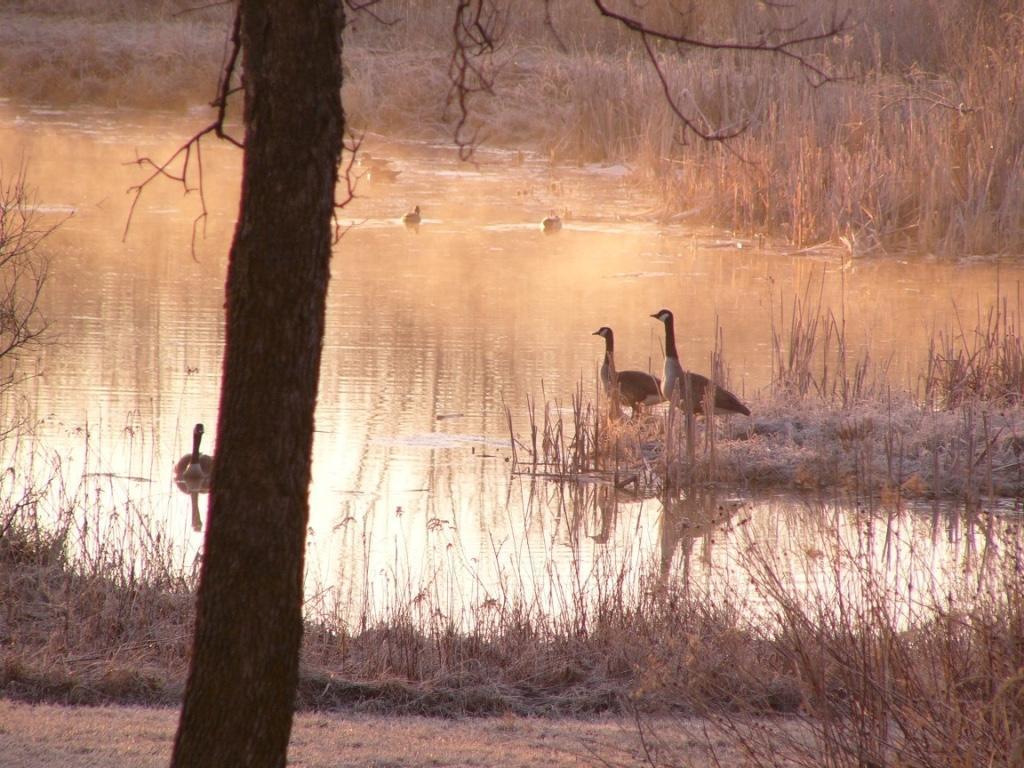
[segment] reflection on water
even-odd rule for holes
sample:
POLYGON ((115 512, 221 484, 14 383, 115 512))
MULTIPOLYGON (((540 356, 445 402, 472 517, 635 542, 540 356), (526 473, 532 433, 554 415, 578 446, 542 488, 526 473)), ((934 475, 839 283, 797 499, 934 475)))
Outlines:
POLYGON ((349 517, 341 522, 342 552, 337 610, 357 627, 419 606, 427 617, 439 613, 457 624, 480 620, 482 608, 541 610, 556 620, 594 611, 613 595, 625 605, 639 605, 654 584, 676 584, 745 608, 755 617, 775 605, 758 588, 771 581, 767 574, 781 574, 795 593, 832 600, 840 593, 853 606, 867 581, 873 590, 892 596, 896 621, 910 621, 913 612, 955 594, 969 602, 999 580, 990 578, 1002 568, 1019 568, 1024 550, 1024 530, 1018 517, 965 511, 949 504, 905 508, 899 511, 787 496, 751 497, 696 490, 668 498, 641 499, 605 484, 560 484, 524 481, 513 483, 506 505, 492 517, 461 517, 450 509, 424 522, 409 519, 402 508, 349 517))
MULTIPOLYGON (((932 330, 953 324, 954 302, 963 310, 989 304, 998 290, 992 265, 935 263, 925 259, 845 263, 833 255, 765 250, 722 233, 651 223, 650 202, 622 175, 585 167, 552 167, 536 157, 512 164, 510 153, 481 150, 474 165, 459 164, 451 148, 367 140, 396 173, 361 178, 334 258, 318 408, 311 500, 310 584, 339 584, 351 605, 384 607, 398 595, 434 589, 455 611, 515 588, 557 611, 566 581, 626 563, 658 562, 663 573, 708 580, 737 553, 732 530, 741 525, 782 551, 805 552, 827 531, 861 532, 857 510, 816 510, 787 502, 693 497, 661 503, 632 499, 597 485, 577 489, 583 505, 558 490, 509 478, 505 404, 522 428, 527 397, 567 400, 577 383, 592 386, 603 349, 591 332, 604 324, 615 328, 619 366, 655 370, 661 367, 660 326, 648 315, 663 306, 675 309, 680 351, 691 367, 704 371, 715 343, 716 322, 723 328, 731 389, 749 402, 769 380, 771 297, 790 297, 824 272, 823 304, 844 313, 851 341, 890 363, 894 384, 913 386, 932 330), (564 212, 561 230, 546 237, 540 223, 552 211, 564 212), (405 227, 402 216, 419 205, 419 227, 405 227)), ((189 563, 201 542, 191 531, 188 500, 175 492, 170 469, 188 447, 193 423, 216 424, 223 335, 223 280, 237 200, 239 154, 211 144, 203 154, 208 219, 193 254, 192 227, 199 201, 170 184, 147 189, 125 238, 129 187, 142 178, 136 156, 166 157, 203 119, 104 112, 53 112, 0 103, 0 162, 6 170, 24 161, 43 216, 73 210, 74 216, 45 244, 54 266, 45 309, 56 335, 35 364, 39 373, 5 407, 31 413, 39 422, 34 449, 60 456, 62 471, 103 477, 112 504, 131 503, 181 549, 180 561, 189 563)), ((997 279, 1004 289, 1024 277, 1021 267, 1003 267, 997 279)), ((960 543, 935 541, 935 557, 958 559, 960 543)))

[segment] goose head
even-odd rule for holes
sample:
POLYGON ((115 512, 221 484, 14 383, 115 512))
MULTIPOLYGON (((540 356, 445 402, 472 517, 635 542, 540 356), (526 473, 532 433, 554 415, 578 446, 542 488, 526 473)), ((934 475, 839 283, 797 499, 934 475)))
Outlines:
POLYGON ((649 316, 665 323, 671 322, 673 319, 673 313, 669 310, 664 308, 649 316))

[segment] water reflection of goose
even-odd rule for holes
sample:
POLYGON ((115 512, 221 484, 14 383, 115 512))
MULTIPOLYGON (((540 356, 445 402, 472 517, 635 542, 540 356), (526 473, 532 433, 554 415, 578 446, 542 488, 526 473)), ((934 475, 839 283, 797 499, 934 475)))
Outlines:
POLYGON ((614 359, 614 335, 611 328, 604 326, 592 334, 603 337, 605 341, 605 355, 600 371, 601 380, 605 392, 609 399, 614 398, 617 386, 619 402, 630 406, 634 418, 644 405, 653 405, 662 401, 660 382, 658 378, 646 372, 635 370, 616 371, 614 359))
POLYGON ((681 495, 666 495, 661 499, 663 508, 660 529, 660 572, 663 579, 668 578, 673 572, 673 565, 678 555, 681 567, 677 572, 684 586, 688 586, 692 570, 693 545, 700 539, 703 543, 702 559, 706 564, 711 562, 715 534, 728 526, 733 516, 742 508, 742 504, 731 501, 720 503, 714 490, 693 487, 681 495))
POLYGON ((179 490, 191 496, 192 512, 192 526, 195 531, 202 531, 202 522, 199 512, 198 493, 210 493, 213 461, 209 455, 200 453, 200 446, 204 431, 203 423, 196 423, 193 432, 193 444, 192 451, 182 456, 174 467, 174 476, 176 485, 179 490))
MULTIPOLYGON (((665 355, 663 391, 665 399, 671 399, 674 394, 678 397, 680 406, 692 413, 703 413, 703 405, 706 391, 711 382, 702 375, 682 369, 675 343, 673 313, 667 309, 662 309, 650 317, 663 321, 665 328, 665 355)), ((749 415, 750 411, 733 393, 715 385, 714 396, 715 412, 735 413, 749 415)))
POLYGON ((417 227, 421 222, 421 210, 419 205, 416 205, 412 211, 406 213, 402 218, 404 224, 409 227, 417 227))
POLYGON ((542 220, 542 228, 545 233, 550 234, 560 231, 562 227, 562 220, 557 214, 553 213, 550 216, 546 217, 542 220))

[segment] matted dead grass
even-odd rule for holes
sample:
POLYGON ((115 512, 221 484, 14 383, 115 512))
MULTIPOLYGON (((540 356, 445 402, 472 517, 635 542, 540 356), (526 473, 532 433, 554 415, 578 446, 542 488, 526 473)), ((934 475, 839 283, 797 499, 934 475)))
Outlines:
MULTIPOLYGON (((510 716, 484 719, 452 719, 307 712, 296 717, 289 749, 289 765, 311 768, 352 768, 462 766, 502 766, 506 768, 591 765, 624 766, 649 765, 632 720, 621 718, 543 720, 510 716)), ((0 754, 5 768, 164 768, 169 762, 178 715, 177 709, 128 707, 71 708, 48 705, 33 706, 0 700, 0 754)), ((670 753, 674 763, 698 768, 715 765, 743 766, 756 764, 746 760, 740 748, 713 741, 713 750, 704 739, 701 720, 668 723, 657 750, 670 753)))

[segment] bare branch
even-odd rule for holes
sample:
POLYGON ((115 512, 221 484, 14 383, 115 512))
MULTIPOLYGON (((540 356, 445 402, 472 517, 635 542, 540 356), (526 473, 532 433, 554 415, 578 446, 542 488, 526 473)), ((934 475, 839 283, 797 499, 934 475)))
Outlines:
MULTIPOLYGON (((772 43, 763 38, 753 42, 731 41, 715 41, 695 37, 682 33, 675 33, 657 29, 647 25, 636 18, 610 9, 604 0, 593 0, 594 5, 603 16, 616 21, 627 29, 643 36, 689 47, 716 50, 745 51, 780 55, 796 62, 813 76, 812 84, 818 86, 826 82, 832 81, 834 77, 812 62, 805 56, 791 49, 811 43, 830 39, 844 32, 847 28, 850 11, 846 10, 841 19, 835 20, 824 31, 798 36, 786 37, 780 41, 772 43)), ((791 32, 800 27, 802 23, 793 27, 791 32)))
POLYGON ((234 4, 235 0, 213 0, 213 1, 205 4, 188 7, 172 14, 172 18, 175 18, 189 14, 200 12, 213 8, 230 5, 234 4))
POLYGON ((148 156, 137 157, 133 163, 142 167, 152 168, 151 174, 140 183, 129 187, 127 193, 133 196, 121 241, 126 241, 137 204, 143 192, 153 180, 161 177, 181 184, 186 195, 198 188, 200 192, 201 210, 193 222, 193 258, 195 258, 194 237, 197 225, 207 217, 205 198, 202 192, 202 170, 198 151, 199 143, 203 136, 217 131, 219 125, 215 122, 200 130, 181 146, 163 163, 158 165, 148 156), (189 172, 192 167, 192 154, 195 147, 197 159, 195 167, 199 177, 199 187, 190 187, 188 183, 189 172), (179 158, 181 158, 180 172, 175 172, 172 168, 179 158))
MULTIPOLYGON (((730 130, 718 129, 714 130, 698 121, 684 110, 674 95, 653 41, 672 43, 677 46, 726 51, 743 51, 778 55, 794 61, 807 73, 810 84, 815 88, 836 78, 793 48, 829 39, 843 32, 846 28, 849 11, 839 20, 834 20, 823 32, 796 35, 796 31, 804 25, 803 21, 787 29, 773 29, 772 33, 786 35, 778 42, 769 42, 766 34, 754 42, 732 41, 714 41, 659 29, 646 24, 636 17, 610 9, 604 0, 593 0, 594 5, 604 17, 615 21, 640 37, 647 57, 659 81, 666 103, 685 128, 703 140, 721 142, 728 147, 727 141, 743 133, 747 127, 746 123, 730 130)), ((546 12, 550 0, 545 0, 546 12)))
POLYGON ((397 24, 398 19, 387 20, 374 10, 373 7, 379 4, 382 0, 345 0, 346 6, 355 13, 365 13, 370 16, 373 20, 385 26, 389 27, 397 24))
POLYGON ((555 26, 553 18, 551 14, 551 5, 553 0, 544 0, 544 4, 545 26, 551 34, 557 45, 560 52, 564 54, 569 52, 568 46, 565 44, 555 26))
POLYGON ((200 212, 192 222, 191 257, 196 260, 196 236, 202 224, 204 237, 208 212, 203 181, 203 170, 201 150, 201 140, 208 134, 213 134, 238 148, 244 148, 244 143, 225 131, 227 109, 232 96, 243 90, 231 84, 238 67, 241 48, 240 26, 241 22, 241 8, 236 8, 230 39, 231 46, 226 55, 215 97, 210 105, 217 109, 216 119, 191 137, 160 165, 147 156, 137 156, 133 163, 141 167, 151 169, 151 173, 141 182, 128 188, 127 192, 132 198, 121 241, 126 241, 137 205, 145 189, 156 179, 164 178, 181 184, 185 195, 198 190, 200 202, 200 212), (190 173, 196 176, 196 186, 189 185, 190 173), (176 164, 180 159, 180 171, 176 164))
POLYGON ((244 148, 243 143, 235 139, 224 131, 227 107, 231 96, 244 90, 240 87, 232 87, 231 82, 238 65, 238 60, 241 50, 241 38, 240 34, 241 12, 237 11, 232 25, 231 42, 231 48, 222 67, 221 75, 218 83, 217 94, 211 105, 217 108, 216 133, 219 138, 225 139, 239 148, 244 148))
POLYGON ((363 174, 356 173, 354 167, 358 152, 363 142, 363 135, 355 136, 350 134, 347 140, 343 140, 342 157, 348 152, 348 159, 342 162, 343 172, 339 177, 344 179, 346 192, 343 199, 335 201, 333 214, 334 222, 334 235, 333 241, 335 245, 354 224, 342 227, 338 219, 338 212, 356 198, 356 188, 363 174))
POLYGON ((20 380, 17 371, 19 352, 38 342, 47 330, 48 324, 41 310, 42 292, 49 275, 49 260, 45 254, 36 252, 36 247, 68 218, 66 217, 51 225, 38 226, 36 209, 32 203, 25 179, 25 169, 23 166, 9 182, 0 181, 0 392, 20 380))
POLYGON ((698 127, 680 108, 672 94, 669 83, 646 34, 641 33, 641 38, 649 59, 662 87, 663 94, 671 110, 684 125, 702 139, 708 141, 723 141, 734 138, 746 129, 746 124, 730 132, 706 131, 698 127))
POLYGON ((493 75, 489 69, 490 58, 496 52, 503 30, 504 18, 499 8, 490 0, 458 0, 453 25, 454 44, 448 74, 451 85, 446 101, 446 111, 453 103, 457 105, 458 113, 454 135, 460 159, 466 160, 470 158, 478 141, 478 130, 470 131, 467 136, 471 100, 474 95, 481 93, 493 94, 493 75))

